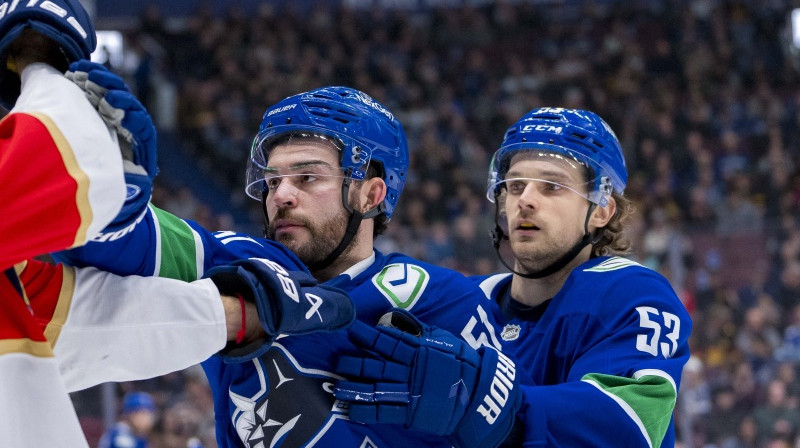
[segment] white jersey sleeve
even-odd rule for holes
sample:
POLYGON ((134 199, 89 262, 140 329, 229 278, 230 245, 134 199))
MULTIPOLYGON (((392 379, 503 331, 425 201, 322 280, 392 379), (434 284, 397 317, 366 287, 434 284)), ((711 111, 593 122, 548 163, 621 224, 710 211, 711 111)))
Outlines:
POLYGON ((213 355, 225 346, 227 337, 224 312, 219 293, 213 283, 207 279, 188 283, 172 279, 134 276, 121 277, 92 268, 83 268, 76 271, 74 296, 69 306, 69 312, 54 346, 54 352, 59 363, 61 374, 69 391, 80 390, 103 382, 139 380, 158 376, 197 364, 213 355))

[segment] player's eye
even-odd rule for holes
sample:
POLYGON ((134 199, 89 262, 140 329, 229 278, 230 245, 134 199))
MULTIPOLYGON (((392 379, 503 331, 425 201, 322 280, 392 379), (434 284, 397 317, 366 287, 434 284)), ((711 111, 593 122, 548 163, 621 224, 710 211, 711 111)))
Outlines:
POLYGON ((518 195, 523 193, 527 184, 526 182, 515 180, 517 181, 512 181, 508 182, 508 193, 518 195))
POLYGON ((549 181, 545 181, 542 188, 547 191, 559 191, 565 188, 564 186, 558 183, 549 181))
POLYGON ((300 184, 301 183, 305 184, 314 182, 318 180, 318 176, 311 174, 303 174, 299 175, 300 184))
POLYGON ((268 190, 276 190, 280 184, 281 182, 281 178, 277 177, 273 177, 271 178, 266 178, 265 180, 268 190))

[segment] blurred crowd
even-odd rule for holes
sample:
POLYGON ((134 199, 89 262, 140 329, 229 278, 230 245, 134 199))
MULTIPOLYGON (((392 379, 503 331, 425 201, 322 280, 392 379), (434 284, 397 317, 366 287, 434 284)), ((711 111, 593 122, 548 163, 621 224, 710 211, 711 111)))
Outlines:
MULTIPOLYGON (((800 119, 800 62, 786 44, 788 2, 780 0, 611 1, 603 2, 498 1, 479 6, 458 5, 417 11, 375 8, 354 9, 321 2, 308 11, 292 4, 229 10, 219 15, 209 3, 182 21, 167 21, 154 6, 144 11, 139 25, 126 36, 130 49, 123 69, 163 131, 178 134, 190 162, 210 181, 227 189, 233 206, 249 207, 253 222, 235 222, 224 212, 214 212, 189 189, 168 185, 170 167, 166 165, 153 202, 182 217, 197 220, 212 229, 257 228, 261 219, 258 202, 246 203, 243 187, 245 161, 265 108, 289 95, 324 85, 348 85, 369 93, 396 114, 408 132, 412 168, 395 218, 377 244, 382 251, 396 250, 470 274, 502 271, 487 232, 494 226, 494 208, 485 198, 488 162, 508 126, 534 106, 555 106, 590 109, 600 114, 616 130, 626 155, 630 177, 626 193, 638 207, 628 235, 636 242, 632 258, 666 275, 693 316, 692 357, 687 365, 675 414, 680 447, 800 447, 800 119)), ((211 406, 201 373, 193 370, 145 382, 122 385, 119 393, 138 386, 156 395, 162 413, 151 443, 155 448, 184 447, 191 436, 201 438, 206 448, 213 446, 211 406)))

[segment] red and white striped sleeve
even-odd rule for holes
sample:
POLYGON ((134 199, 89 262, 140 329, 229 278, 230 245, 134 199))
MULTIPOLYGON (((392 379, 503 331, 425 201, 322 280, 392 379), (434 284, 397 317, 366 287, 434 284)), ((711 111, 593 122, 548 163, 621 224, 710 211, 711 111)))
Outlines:
POLYGON ((81 245, 98 233, 116 216, 124 200, 125 188, 120 151, 111 133, 79 88, 53 68, 44 64, 32 64, 22 72, 22 92, 14 108, 0 123, 0 231, 0 271, 32 256, 81 245))

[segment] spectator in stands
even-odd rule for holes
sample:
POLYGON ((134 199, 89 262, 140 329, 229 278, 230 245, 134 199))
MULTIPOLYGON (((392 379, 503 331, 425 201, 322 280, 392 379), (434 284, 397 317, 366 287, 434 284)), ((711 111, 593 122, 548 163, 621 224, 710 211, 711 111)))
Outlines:
POLYGON ((755 409, 754 414, 754 418, 758 427, 759 439, 765 441, 777 438, 790 440, 795 437, 800 426, 800 416, 796 407, 792 407, 792 402, 787 394, 787 386, 783 380, 775 378, 769 382, 766 391, 766 402, 755 409))
POLYGON ((156 408, 152 396, 145 392, 134 391, 125 395, 122 402, 122 418, 100 438, 99 448, 149 448, 149 436, 156 421, 156 408))
POLYGON ((737 430, 746 413, 737 403, 737 397, 734 389, 727 384, 723 384, 715 389, 712 393, 713 401, 713 405, 707 419, 707 425, 708 441, 713 444, 720 447, 729 446, 736 438, 737 430))

